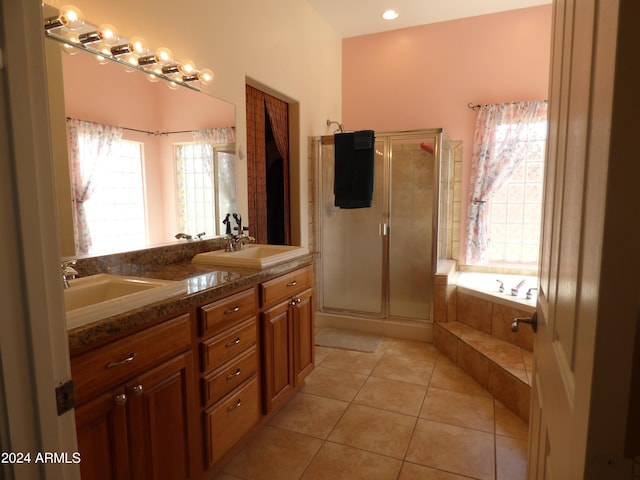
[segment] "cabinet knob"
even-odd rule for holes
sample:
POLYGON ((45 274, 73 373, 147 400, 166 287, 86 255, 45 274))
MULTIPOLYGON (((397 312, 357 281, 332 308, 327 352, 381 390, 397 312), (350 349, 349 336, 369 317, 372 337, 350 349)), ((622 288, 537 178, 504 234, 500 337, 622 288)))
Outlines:
POLYGON ((293 299, 292 299, 290 304, 291 306, 295 306, 300 303, 301 303, 302 300, 299 298, 295 298, 293 299))
POLYGON ((132 388, 132 393, 137 396, 141 395, 143 392, 143 386, 140 384, 137 385, 133 387, 132 388))
POLYGON ((126 394, 123 393, 116 396, 115 396, 114 400, 117 406, 122 406, 126 403, 127 399, 127 398, 126 394))

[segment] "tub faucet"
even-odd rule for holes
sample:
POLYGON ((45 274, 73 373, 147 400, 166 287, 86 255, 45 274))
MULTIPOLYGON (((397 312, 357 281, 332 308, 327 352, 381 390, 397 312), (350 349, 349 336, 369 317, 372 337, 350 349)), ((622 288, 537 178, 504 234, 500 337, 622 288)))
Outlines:
POLYGON ((497 279, 496 280, 499 284, 499 292, 504 292, 504 284, 501 280, 497 279))
POLYGON ((179 233, 175 235, 176 240, 177 239, 181 239, 190 240, 192 239, 192 236, 185 233, 179 233))
POLYGON ((524 279, 514 287, 511 290, 511 295, 513 296, 517 296, 518 294, 519 289, 524 285, 525 281, 524 279))
POLYGON ((70 288, 68 281, 70 279, 74 279, 79 273, 72 265, 76 264, 75 259, 70 261, 66 261, 61 264, 63 286, 65 289, 70 288))
POLYGON ((526 299, 529 300, 532 298, 532 291, 536 291, 536 293, 538 289, 535 287, 531 287, 533 288, 529 288, 526 294, 526 299))

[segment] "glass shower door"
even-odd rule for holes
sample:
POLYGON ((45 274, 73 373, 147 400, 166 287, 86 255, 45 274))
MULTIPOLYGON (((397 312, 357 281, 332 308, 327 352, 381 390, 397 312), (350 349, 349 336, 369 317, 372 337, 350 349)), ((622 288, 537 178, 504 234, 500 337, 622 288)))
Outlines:
MULTIPOLYGON (((321 204, 322 280, 322 304, 324 310, 343 311, 373 315, 383 315, 383 255, 384 191, 384 141, 379 140, 375 142, 374 189, 372 208, 342 209, 334 206, 333 186, 334 182, 334 161, 323 161, 321 172, 322 190, 321 204)), ((334 144, 321 145, 321 154, 324 159, 334 159, 334 144)))
POLYGON ((388 289, 388 313, 389 317, 408 318, 419 321, 427 321, 430 317, 432 290, 432 274, 434 182, 436 163, 434 158, 435 144, 435 136, 428 136, 415 138, 391 138, 390 171, 390 187, 388 253, 389 262, 388 289))

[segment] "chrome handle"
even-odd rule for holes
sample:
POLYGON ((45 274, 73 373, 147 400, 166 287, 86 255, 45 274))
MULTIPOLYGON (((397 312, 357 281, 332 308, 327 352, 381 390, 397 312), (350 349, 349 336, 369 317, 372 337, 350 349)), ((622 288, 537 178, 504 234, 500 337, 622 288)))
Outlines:
POLYGON ((241 370, 238 368, 236 372, 232 374, 229 374, 226 378, 227 380, 231 380, 237 377, 241 374, 241 370))
POLYGON ((137 396, 141 395, 143 392, 143 387, 140 383, 132 388, 132 393, 137 396))
POLYGON ((287 285, 285 286, 290 287, 295 286, 297 285, 297 281, 295 280, 291 281, 293 282, 287 283, 287 285))
POLYGON ((537 331, 537 314, 538 313, 534 312, 531 318, 515 318, 512 323, 511 328, 513 332, 519 332, 519 323, 523 323, 531 325, 531 326, 535 334, 537 331))
POLYGON ((226 343, 225 346, 227 348, 229 348, 239 344, 241 340, 240 337, 237 337, 234 341, 226 343))
POLYGON ((240 307, 236 305, 234 308, 225 310, 224 313, 225 314, 230 314, 238 312, 240 309, 240 307))
POLYGON ((118 395, 114 398, 115 403, 119 406, 123 406, 126 402, 127 398, 126 394, 123 393, 118 395))
POLYGON ((122 360, 108 363, 105 368, 112 368, 120 366, 125 365, 131 362, 136 358, 137 354, 137 353, 134 352, 130 354, 127 357, 122 360))
POLYGON ((232 411, 242 406, 242 402, 241 399, 238 399, 235 405, 233 405, 227 408, 227 411, 232 411))

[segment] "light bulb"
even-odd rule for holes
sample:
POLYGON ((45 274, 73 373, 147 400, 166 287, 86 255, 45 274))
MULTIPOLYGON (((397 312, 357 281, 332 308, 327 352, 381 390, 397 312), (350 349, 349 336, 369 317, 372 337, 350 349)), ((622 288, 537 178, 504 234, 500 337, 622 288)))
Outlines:
POLYGON ((131 53, 138 55, 142 55, 146 53, 148 48, 146 42, 143 38, 138 36, 135 36, 130 39, 129 44, 130 50, 131 48, 131 53))
POLYGON ((152 73, 147 74, 147 78, 150 82, 155 83, 159 81, 160 81, 160 77, 152 73))
POLYGON ((213 81, 214 77, 214 72, 211 70, 206 68, 199 71, 198 76, 199 79, 202 84, 207 85, 213 81))
POLYGON ((97 33, 101 40, 104 44, 113 46, 118 42, 119 38, 118 32, 116 28, 112 25, 108 24, 103 24, 98 27, 97 33))
POLYGON ((168 83, 168 88, 172 90, 177 90, 179 87, 179 85, 173 81, 172 81, 168 83))
POLYGON ((84 23, 83 16, 82 12, 76 7, 72 5, 65 5, 61 7, 59 16, 60 20, 65 27, 71 30, 76 30, 82 27, 84 23))
POLYGON ((192 74, 196 71, 195 65, 192 61, 187 59, 187 60, 182 61, 178 66, 178 68, 179 72, 183 75, 187 75, 187 76, 192 74))
POLYGON ((108 50, 107 52, 103 51, 101 53, 97 54, 95 54, 94 58, 100 65, 104 65, 108 63, 109 61, 108 57, 104 55, 109 55, 108 50))
POLYGON ((171 51, 167 48, 162 47, 157 49, 155 53, 155 57, 156 61, 162 65, 166 65, 170 64, 173 60, 173 55, 171 51))
POLYGON ((78 52, 79 54, 79 49, 71 45, 64 43, 62 44, 61 45, 62 51, 67 54, 72 56, 77 54, 78 52))
POLYGON ((382 17, 383 19, 388 20, 392 20, 397 18, 398 16, 398 12, 394 10, 390 9, 383 12, 382 17))

